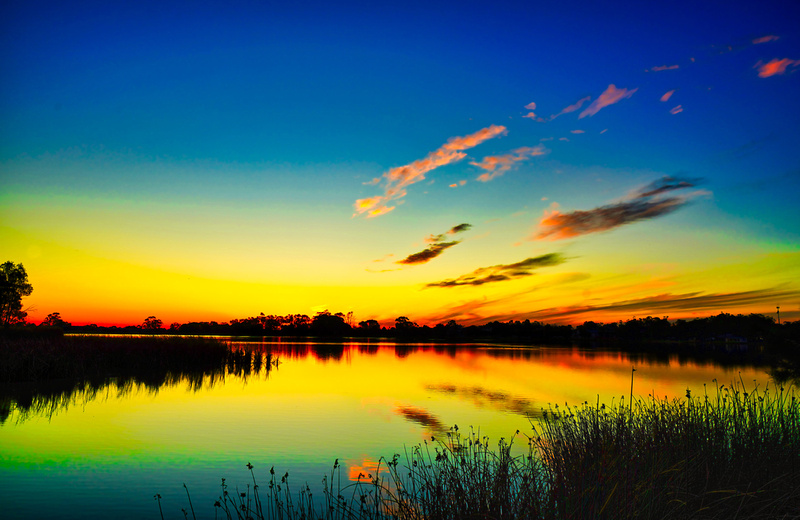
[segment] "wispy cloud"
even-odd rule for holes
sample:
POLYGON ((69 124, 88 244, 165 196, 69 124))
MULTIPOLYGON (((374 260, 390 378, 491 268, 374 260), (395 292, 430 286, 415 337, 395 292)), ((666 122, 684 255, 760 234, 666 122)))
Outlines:
POLYGON ((765 36, 753 39, 752 42, 754 44, 759 44, 777 40, 779 39, 779 37, 774 35, 767 35, 765 36))
POLYGON ((453 227, 445 233, 429 236, 424 240, 431 245, 421 251, 409 255, 405 258, 396 262, 397 264, 410 265, 416 265, 426 263, 439 256, 447 249, 460 243, 460 241, 447 241, 448 235, 454 235, 465 232, 473 226, 467 223, 463 223, 453 227))
POLYGON ((579 115, 579 119, 589 116, 595 115, 598 111, 607 106, 617 103, 622 100, 630 97, 639 89, 637 88, 630 90, 623 88, 617 88, 611 83, 606 90, 596 99, 579 115))
POLYGON ((455 278, 427 284, 426 287, 452 287, 468 285, 478 286, 490 283, 500 282, 533 275, 533 270, 538 268, 559 265, 566 261, 560 253, 551 253, 530 258, 511 264, 503 264, 479 268, 472 272, 455 278))
POLYGON ((408 186, 425 179, 425 174, 436 168, 450 164, 467 157, 463 151, 476 146, 489 139, 505 134, 507 129, 503 126, 492 125, 467 136, 450 138, 448 142, 424 158, 409 164, 391 169, 382 176, 384 194, 357 200, 354 205, 355 211, 354 216, 366 213, 368 217, 373 217, 387 213, 396 208, 389 203, 405 197, 408 186))
POLYGON ((553 320, 566 320, 590 313, 601 313, 622 312, 655 315, 659 315, 669 312, 688 312, 724 310, 742 306, 757 304, 771 304, 787 300, 794 301, 800 297, 800 291, 791 289, 768 288, 750 291, 727 293, 702 294, 698 292, 679 294, 668 293, 644 298, 620 301, 602 305, 590 305, 545 309, 540 310, 526 316, 532 319, 553 320))
POLYGON ((675 90, 671 90, 667 92, 660 98, 661 103, 662 102, 665 102, 669 100, 672 95, 674 94, 675 90))
POLYGON ((550 116, 549 119, 551 121, 559 116, 579 110, 585 102, 591 100, 591 96, 586 96, 575 103, 566 107, 558 113, 550 116))
POLYGON ((580 210, 562 214, 555 204, 550 211, 546 211, 539 224, 539 232, 533 239, 545 239, 558 240, 611 229, 633 222, 649 219, 668 214, 685 205, 689 201, 689 196, 663 196, 675 191, 695 187, 698 181, 691 179, 683 179, 667 176, 639 189, 623 201, 585 211, 580 210))
POLYGON ((499 156, 485 156, 481 162, 471 162, 471 164, 487 171, 476 178, 478 181, 487 182, 494 178, 502 175, 511 168, 514 164, 532 157, 546 154, 549 150, 544 145, 540 144, 533 147, 523 147, 513 150, 507 154, 499 156))
POLYGON ((792 67, 793 68, 800 65, 800 60, 793 60, 786 58, 778 60, 777 58, 765 64, 760 61, 753 67, 758 69, 758 76, 762 78, 770 77, 776 75, 781 75, 785 73, 788 67, 792 67))
POLYGON ((679 113, 683 111, 683 109, 682 105, 678 105, 670 109, 670 113, 674 115, 679 113))
POLYGON ((668 65, 656 66, 649 69, 646 69, 646 71, 651 72, 656 72, 668 70, 674 70, 679 68, 679 65, 675 64, 673 65, 668 65))

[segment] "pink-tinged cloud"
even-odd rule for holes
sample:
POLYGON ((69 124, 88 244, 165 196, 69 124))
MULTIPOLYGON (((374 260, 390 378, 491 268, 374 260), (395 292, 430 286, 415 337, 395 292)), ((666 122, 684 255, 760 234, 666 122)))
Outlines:
POLYGON ((670 110, 670 113, 674 115, 679 113, 683 111, 682 105, 677 105, 670 110))
POLYGON ((669 100, 672 95, 674 94, 675 90, 671 90, 667 92, 660 98, 661 103, 662 102, 665 102, 669 100))
POLYGON ((533 112, 529 112, 528 114, 521 116, 524 118, 528 118, 533 120, 537 122, 547 122, 548 120, 538 116, 533 112))
POLYGON ((689 196, 664 196, 675 191, 694 187, 698 181, 691 179, 682 179, 666 176, 637 190, 626 199, 620 202, 584 211, 582 210, 565 213, 559 212, 557 203, 553 205, 550 211, 546 210, 539 224, 539 233, 532 239, 542 239, 559 240, 612 229, 629 223, 653 218, 671 213, 688 203, 689 196))
POLYGON ((776 58, 765 64, 759 61, 753 68, 758 68, 758 76, 762 78, 770 77, 776 75, 781 75, 785 73, 788 67, 795 67, 800 65, 800 60, 793 60, 786 58, 779 60, 776 58))
POLYGON ((630 90, 624 88, 618 89, 612 84, 588 107, 579 116, 579 120, 587 116, 593 116, 600 110, 605 107, 619 102, 624 99, 629 98, 639 89, 637 88, 630 90))
POLYGON ((762 37, 751 40, 753 44, 759 44, 777 40, 779 39, 779 37, 774 35, 767 35, 762 37))
POLYGON ((577 129, 575 130, 571 130, 570 132, 574 134, 582 134, 586 132, 583 130, 577 129))
POLYGON ((531 102, 523 107, 529 110, 535 110, 536 108, 536 104, 535 102, 531 102))
POLYGON ((647 71, 652 72, 656 72, 668 70, 674 70, 679 68, 679 65, 675 64, 676 65, 665 65, 652 67, 652 68, 647 70, 647 71))
POLYGON ((487 156, 480 162, 471 162, 471 164, 487 171, 476 178, 478 181, 487 182, 494 178, 502 175, 517 163, 532 157, 546 154, 550 151, 541 144, 534 147, 523 147, 513 150, 507 154, 499 156, 487 156))
POLYGON ((551 121, 560 116, 569 113, 579 110, 585 102, 591 100, 591 96, 586 96, 575 103, 566 107, 558 113, 550 116, 549 119, 551 121))
POLYGON ((404 197, 407 193, 405 187, 425 179, 425 174, 436 168, 450 164, 466 157, 464 150, 474 147, 489 139, 506 134, 505 126, 492 125, 467 136, 451 138, 438 149, 430 153, 424 158, 409 164, 391 169, 382 176, 384 184, 384 194, 357 200, 354 205, 355 212, 354 216, 366 213, 368 218, 386 214, 396 207, 388 206, 388 202, 404 197))

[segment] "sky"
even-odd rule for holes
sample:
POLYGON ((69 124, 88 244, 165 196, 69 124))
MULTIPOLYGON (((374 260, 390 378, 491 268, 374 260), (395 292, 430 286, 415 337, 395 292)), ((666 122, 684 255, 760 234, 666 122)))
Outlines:
POLYGON ((33 323, 56 311, 72 324, 138 324, 153 314, 166 323, 227 320, 263 314, 354 313, 356 322, 373 318, 390 325, 398 315, 431 325, 453 319, 462 324, 528 319, 556 323, 607 322, 652 316, 689 319, 721 313, 760 313, 788 320, 800 320, 800 4, 793 2, 402 2, 47 2, 11 0, 0 5, 0 258, 24 264, 34 291, 23 302, 33 323))

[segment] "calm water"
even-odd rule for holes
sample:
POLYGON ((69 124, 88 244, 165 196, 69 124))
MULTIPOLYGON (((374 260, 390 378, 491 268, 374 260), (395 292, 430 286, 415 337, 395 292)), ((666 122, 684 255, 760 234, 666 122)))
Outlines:
POLYGON ((254 464, 257 478, 266 483, 270 466, 282 473, 288 471, 295 490, 306 482, 316 489, 337 458, 343 465, 343 478, 374 467, 375 461, 443 433, 456 424, 463 431, 472 426, 493 440, 512 437, 516 431, 531 432, 530 417, 550 404, 617 401, 630 393, 631 369, 635 365, 634 394, 683 397, 687 388, 698 394, 715 379, 724 385, 740 378, 748 385, 770 382, 766 366, 690 361, 676 356, 659 358, 573 349, 417 345, 402 347, 379 343, 315 344, 282 341, 262 344, 281 360, 277 368, 246 377, 228 374, 223 378, 206 378, 202 385, 181 381, 159 388, 107 386, 95 395, 73 395, 67 406, 24 414, 15 409, 0 427, 0 510, 5 518, 161 518, 153 495, 160 492, 166 518, 184 518, 180 508, 188 508, 183 483, 189 487, 198 518, 212 518, 222 476, 232 486, 246 486, 250 477, 245 464, 254 464))

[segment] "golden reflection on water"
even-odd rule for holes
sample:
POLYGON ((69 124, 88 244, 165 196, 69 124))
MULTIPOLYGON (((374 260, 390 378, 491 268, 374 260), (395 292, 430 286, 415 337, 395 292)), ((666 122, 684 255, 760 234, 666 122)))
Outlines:
POLYGON ((435 436, 441 438, 456 424, 464 431, 473 426, 493 441, 514 436, 517 429, 530 434, 532 421, 550 404, 611 403, 631 394, 631 369, 635 366, 634 394, 681 399, 689 387, 695 395, 703 392, 703 385, 726 384, 741 378, 747 385, 764 385, 770 380, 764 368, 684 360, 674 357, 649 358, 616 352, 593 352, 576 349, 520 349, 422 345, 398 348, 385 344, 322 345, 285 343, 261 345, 280 360, 278 367, 245 378, 231 375, 206 379, 204 384, 180 382, 157 389, 107 387, 92 399, 74 402, 70 407, 50 416, 32 416, 19 423, 12 414, 0 429, 0 480, 8 484, 29 468, 47 468, 39 488, 68 487, 70 471, 91 472, 110 467, 124 468, 129 476, 120 483, 119 500, 129 500, 124 491, 137 486, 137 475, 150 475, 149 490, 159 478, 172 483, 191 482, 202 492, 214 493, 215 481, 246 462, 286 469, 298 476, 294 482, 317 482, 329 470, 334 459, 340 459, 349 478, 376 472, 378 460, 435 436))

